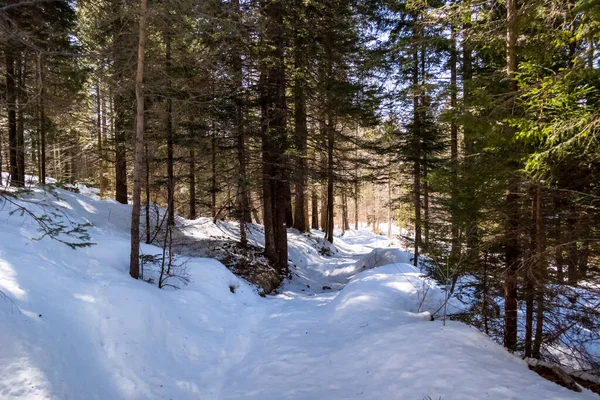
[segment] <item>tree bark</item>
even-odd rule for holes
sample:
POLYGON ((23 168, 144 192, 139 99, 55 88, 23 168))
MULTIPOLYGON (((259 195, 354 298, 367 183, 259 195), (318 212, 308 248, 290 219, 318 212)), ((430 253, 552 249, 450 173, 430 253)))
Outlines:
POLYGON ((450 103, 452 115, 451 114, 450 136, 451 163, 450 167, 451 173, 451 247, 449 263, 451 269, 456 269, 460 256, 459 226, 457 213, 458 191, 458 126, 456 121, 457 117, 457 51, 456 28, 455 24, 451 24, 451 31, 450 68, 451 69, 450 86, 450 103))
POLYGON ((344 187, 341 191, 342 211, 342 232, 344 232, 350 229, 348 215, 348 205, 346 191, 344 187))
POLYGON ((216 158, 217 154, 216 143, 216 129, 214 123, 213 123, 211 131, 211 215, 214 220, 217 216, 217 212, 218 212, 216 204, 217 184, 217 163, 216 158))
POLYGON ((45 185, 46 181, 46 134, 45 97, 44 74, 43 68, 44 64, 42 55, 38 53, 37 60, 38 83, 39 91, 38 103, 39 121, 39 155, 38 164, 39 162, 38 171, 39 171, 38 180, 40 184, 45 185))
POLYGON ((533 186, 530 190, 530 195, 531 203, 530 210, 529 233, 530 240, 529 259, 526 263, 525 270, 525 304, 526 308, 525 319, 525 356, 528 358, 532 356, 533 334, 534 305, 535 289, 535 277, 537 273, 536 269, 537 263, 536 259, 537 255, 537 250, 536 211, 537 202, 536 195, 536 190, 533 186))
POLYGON ((26 102, 26 94, 25 87, 27 60, 23 54, 19 54, 16 60, 16 64, 18 80, 17 95, 17 172, 18 174, 17 178, 18 186, 24 186, 26 181, 25 178, 25 150, 24 137, 25 125, 24 114, 26 102))
POLYGON ((100 197, 103 198, 105 194, 106 189, 104 185, 104 171, 103 164, 104 164, 102 131, 104 126, 102 122, 103 122, 102 98, 100 84, 100 79, 96 83, 96 99, 97 127, 96 125, 97 133, 97 146, 98 156, 100 167, 98 170, 99 177, 98 178, 98 182, 100 189, 100 197))
POLYGON ((261 9, 266 22, 262 37, 264 56, 262 60, 261 73, 262 88, 261 93, 261 128, 263 136, 262 144, 263 168, 263 200, 265 220, 265 235, 273 238, 266 240, 265 253, 275 267, 282 273, 286 273, 288 264, 287 251, 287 226, 286 187, 289 183, 286 165, 287 158, 286 154, 287 146, 286 116, 285 73, 284 51, 285 45, 284 25, 283 21, 284 13, 283 5, 280 1, 272 0, 263 0, 261 9))
POLYGON ((136 133, 134 159, 133 205, 132 209, 131 228, 130 274, 132 278, 138 279, 140 271, 139 267, 140 227, 141 183, 143 176, 144 140, 144 97, 143 84, 146 38, 147 0, 140 0, 139 35, 137 68, 135 81, 137 113, 136 114, 136 133))
MULTIPOLYGON (((419 53, 418 48, 415 44, 413 51, 412 81, 413 89, 413 125, 414 123, 413 141, 412 145, 414 154, 413 171, 413 199, 415 224, 414 227, 415 234, 414 243, 414 252, 413 265, 418 268, 419 254, 421 243, 421 228, 422 224, 421 217, 421 149, 420 126, 419 81, 419 53)), ((418 38, 417 15, 414 22, 415 26, 413 30, 415 38, 418 38)))
MULTIPOLYGON (((152 240, 151 235, 151 228, 150 209, 151 203, 150 180, 150 156, 149 151, 148 140, 144 140, 144 152, 145 174, 145 224, 146 244, 150 244, 152 240)), ((157 223, 158 226, 158 220, 157 223)))
POLYGON ((536 301, 537 305, 536 316, 536 327, 532 353, 532 357, 536 358, 540 358, 541 347, 543 338, 543 332, 545 305, 545 294, 547 282, 547 267, 545 255, 545 242, 543 226, 542 187, 540 182, 537 182, 536 189, 536 214, 535 218, 536 232, 536 260, 537 280, 536 301))
POLYGON ((576 205, 572 204, 569 208, 569 213, 566 221, 569 232, 569 242, 567 246, 567 250, 568 272, 567 276, 568 284, 574 286, 578 285, 579 276, 578 269, 579 259, 579 255, 577 247, 578 232, 577 215, 576 205))
POLYGON ((124 204, 128 204, 127 178, 126 141, 127 136, 125 122, 125 116, 126 112, 123 94, 119 93, 115 95, 114 104, 115 119, 114 124, 115 148, 115 198, 117 202, 124 204))
MULTIPOLYGON (((519 189, 517 177, 509 177, 508 190, 505 202, 506 213, 505 238, 505 280, 504 284, 505 304, 504 333, 504 346, 511 351, 516 351, 517 341, 517 276, 519 268, 519 253, 518 232, 519 220, 518 189, 519 189)), ((506 0, 507 14, 507 35, 506 39, 507 57, 507 71, 510 95, 515 96, 518 89, 515 77, 517 70, 517 57, 516 53, 517 35, 516 19, 517 15, 517 0, 506 0)), ((514 134, 509 128, 509 134, 514 134)))
MULTIPOLYGON (((247 160, 245 138, 245 129, 244 125, 245 117, 245 113, 243 77, 243 67, 241 51, 242 44, 235 40, 232 46, 233 62, 233 77, 236 90, 236 96, 235 125, 237 144, 237 155, 239 168, 238 191, 238 217, 240 229, 240 243, 242 247, 246 248, 248 243, 247 236, 247 224, 251 222, 247 177, 247 160)), ((243 10, 241 9, 239 0, 232 0, 233 15, 238 28, 242 28, 242 18, 243 10)))
POLYGON ((314 182, 312 186, 311 207, 311 228, 314 229, 318 230, 319 228, 319 214, 318 193, 317 188, 314 182))
POLYGON ((333 243, 334 237, 334 172, 334 151, 335 129, 335 124, 330 118, 326 127, 327 131, 327 214, 326 239, 331 243, 333 243))
POLYGON ((166 106, 166 117, 165 126, 167 142, 167 223, 170 227, 174 226, 175 220, 175 215, 174 194, 175 188, 174 165, 174 148, 173 127, 172 108, 171 85, 170 77, 171 63, 171 35, 166 28, 163 32, 163 36, 165 44, 165 69, 167 89, 166 106))
POLYGON ((294 86, 294 137, 297 154, 296 158, 295 189, 295 195, 293 227, 304 233, 309 229, 308 222, 305 218, 306 198, 306 185, 307 181, 306 170, 307 141, 308 135, 307 123, 305 89, 305 63, 304 54, 305 48, 303 32, 303 22, 301 16, 304 2, 301 0, 295 0, 295 27, 294 48, 294 65, 295 69, 294 86))
MULTIPOLYGON (((467 196, 472 201, 466 206, 461 204, 461 213, 469 211, 466 226, 467 262, 470 268, 477 269, 479 262, 479 231, 478 226, 479 214, 478 201, 475 193, 469 184, 467 196)), ((463 82, 463 109, 464 119, 468 118, 472 104, 472 52, 471 46, 467 39, 467 33, 471 26, 471 11, 470 1, 465 1, 466 9, 464 17, 466 21, 463 26, 462 56, 463 60, 462 78, 463 82)), ((464 168, 466 176, 473 176, 475 173, 472 160, 476 153, 475 146, 476 139, 474 130, 467 121, 463 126, 463 132, 465 149, 464 168)))
POLYGON ((8 121, 9 160, 10 182, 11 186, 22 186, 22 182, 19 182, 18 177, 19 178, 17 160, 17 136, 16 113, 16 95, 15 72, 15 57, 12 49, 7 49, 5 54, 6 58, 6 97, 8 121))
POLYGON ((562 241, 563 234, 562 227, 561 204, 560 200, 556 196, 554 199, 554 213, 556 216, 554 227, 554 254, 557 272, 556 273, 556 282, 560 284, 564 282, 564 261, 562 241))
POLYGON ((196 167, 195 162, 195 152, 193 146, 189 151, 189 212, 188 217, 191 221, 197 218, 196 205, 196 180, 195 171, 196 167))

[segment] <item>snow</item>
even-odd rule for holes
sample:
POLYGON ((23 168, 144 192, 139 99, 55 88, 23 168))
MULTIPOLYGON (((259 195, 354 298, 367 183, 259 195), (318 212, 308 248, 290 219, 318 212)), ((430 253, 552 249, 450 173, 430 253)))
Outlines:
MULTIPOLYGON (((444 325, 439 311, 446 293, 409 264, 411 256, 400 249, 388 247, 390 241, 365 229, 348 231, 330 246, 317 230, 305 235, 289 230, 292 277, 275 296, 261 298, 254 287, 235 276, 215 259, 186 258, 190 284, 161 290, 146 282, 132 280, 128 275, 130 206, 99 200, 96 191, 81 186, 78 193, 58 189, 51 193, 36 189, 19 203, 38 215, 48 210, 61 211, 58 218, 75 223, 93 223, 88 231, 95 246, 73 249, 49 238, 30 240, 39 236, 37 224, 28 216, 10 212, 15 207, 5 202, 0 209, 0 289, 4 295, 0 295, 0 399, 101 399, 425 399, 444 399, 575 399, 596 398, 591 392, 575 393, 545 380, 527 369, 525 364, 475 329, 454 321, 444 325)), ((200 239, 217 233, 234 238, 238 224, 201 219, 194 221, 179 220, 188 236, 200 239)), ((261 227, 253 225, 250 237, 254 244, 262 244, 261 227)), ((144 254, 158 254, 160 249, 142 244, 144 254)))

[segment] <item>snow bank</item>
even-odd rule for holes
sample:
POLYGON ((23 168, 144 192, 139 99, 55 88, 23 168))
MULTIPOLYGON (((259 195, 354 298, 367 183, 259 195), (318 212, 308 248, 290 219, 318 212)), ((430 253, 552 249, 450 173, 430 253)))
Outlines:
MULTIPOLYGON (((224 376, 223 366, 238 353, 228 344, 240 337, 240 321, 258 300, 254 288, 238 278, 217 261, 209 259, 190 259, 186 266, 192 282, 178 290, 159 290, 153 285, 128 277, 129 239, 125 233, 130 208, 113 202, 101 202, 75 193, 57 190, 57 196, 37 191, 24 204, 36 212, 41 212, 40 204, 61 208, 72 221, 94 221, 96 227, 88 228, 95 246, 75 250, 48 238, 38 241, 30 241, 38 235, 37 225, 31 218, 17 214, 9 215, 12 208, 5 204, 0 213, 0 289, 6 297, 0 296, 0 399, 92 399, 217 398, 224 376), (231 293, 230 286, 236 287, 235 294, 231 293)), ((143 244, 143 252, 153 255, 161 250, 143 244)))

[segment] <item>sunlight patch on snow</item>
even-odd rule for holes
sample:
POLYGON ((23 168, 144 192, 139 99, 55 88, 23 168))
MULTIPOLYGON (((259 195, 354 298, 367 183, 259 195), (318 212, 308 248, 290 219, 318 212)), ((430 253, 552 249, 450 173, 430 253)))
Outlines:
POLYGON ((92 296, 83 294, 76 293, 72 295, 75 298, 88 303, 96 303, 96 299, 92 296))
POLYGON ((42 371, 31 363, 27 357, 21 357, 10 360, 1 360, 0 365, 0 396, 3 400, 20 399, 42 400, 55 398, 51 395, 50 385, 46 377, 42 371))
POLYGON ((387 282, 382 285, 396 290, 399 291, 407 293, 416 293, 416 289, 414 285, 408 281, 395 281, 391 282, 387 282))
POLYGON ((69 210, 73 210, 73 207, 67 201, 60 199, 54 201, 54 204, 58 206, 69 210))
POLYGON ((358 304, 371 302, 373 300, 373 296, 369 295, 357 295, 359 296, 350 297, 345 299, 336 307, 336 311, 340 311, 345 309, 351 306, 357 305, 358 304))
POLYGON ((19 285, 16 279, 17 274, 12 265, 5 261, 0 258, 0 290, 14 298, 20 300, 24 300, 26 297, 26 293, 19 285))
POLYGON ((86 212, 90 213, 95 214, 98 212, 97 208, 93 206, 87 202, 80 199, 77 199, 77 201, 83 208, 86 212))

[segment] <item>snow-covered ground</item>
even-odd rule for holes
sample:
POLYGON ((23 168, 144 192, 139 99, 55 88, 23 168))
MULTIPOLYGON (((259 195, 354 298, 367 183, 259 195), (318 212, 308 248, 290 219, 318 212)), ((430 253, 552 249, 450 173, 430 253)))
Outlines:
MULTIPOLYGON (((192 257, 186 263, 191 282, 174 291, 128 277, 130 207, 97 199, 92 190, 81 187, 82 195, 58 189, 55 194, 35 190, 22 204, 37 215, 48 214, 69 224, 92 223, 88 231, 95 246, 73 249, 51 239, 31 240, 39 236, 37 223, 28 216, 10 212, 16 208, 5 201, 0 208, 0 314, 0 399, 175 399, 311 399, 444 399, 573 399, 598 398, 589 392, 578 394, 540 378, 516 358, 475 329, 454 321, 443 325, 440 314, 445 294, 410 265, 410 254, 389 246, 386 238, 364 230, 347 232, 331 247, 317 236, 319 232, 304 235, 289 231, 292 277, 275 296, 259 297, 255 288, 238 278, 216 260, 192 257)), ((183 221, 189 235, 201 237, 212 230, 235 236, 236 223, 202 221, 183 221)), ((251 237, 257 245, 261 243, 260 228, 253 225, 251 237)), ((158 254, 159 249, 143 244, 143 253, 158 254)))

